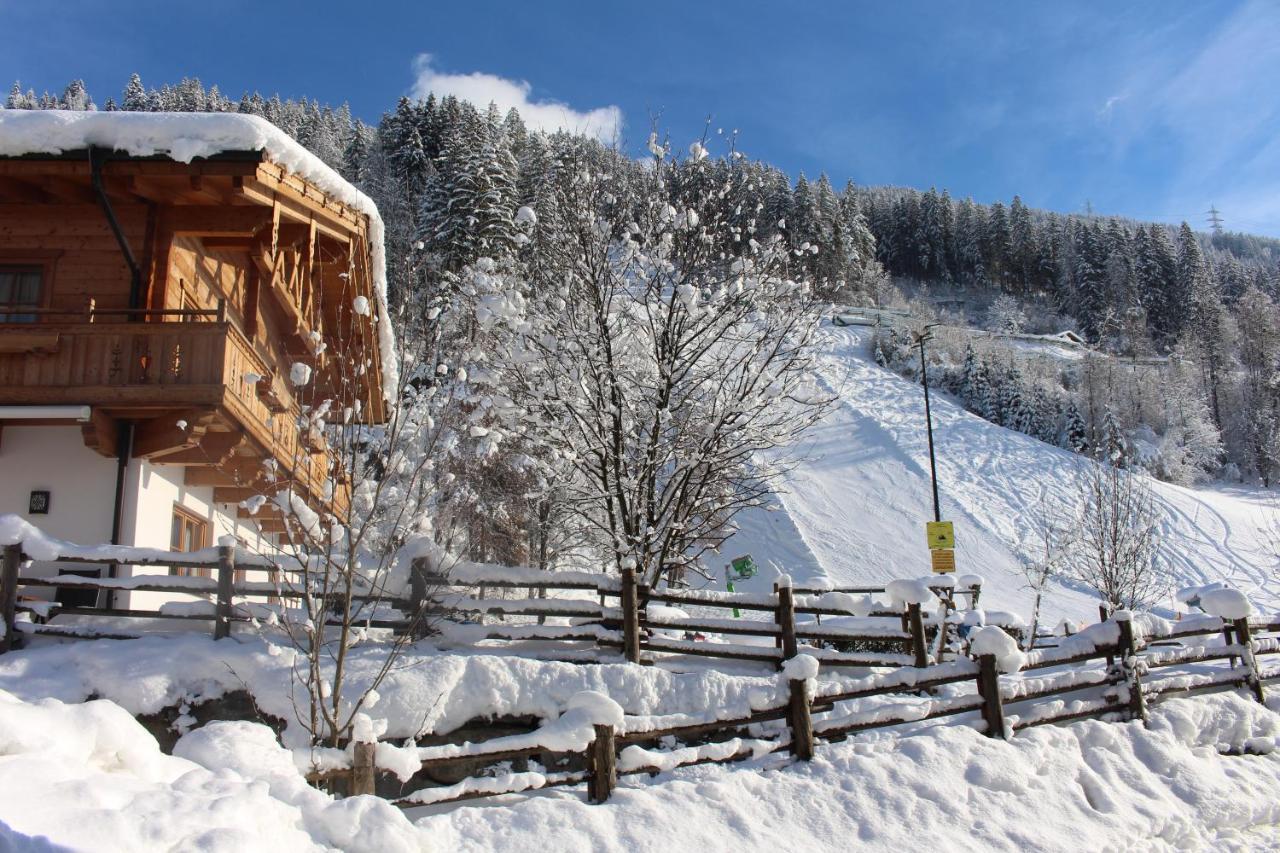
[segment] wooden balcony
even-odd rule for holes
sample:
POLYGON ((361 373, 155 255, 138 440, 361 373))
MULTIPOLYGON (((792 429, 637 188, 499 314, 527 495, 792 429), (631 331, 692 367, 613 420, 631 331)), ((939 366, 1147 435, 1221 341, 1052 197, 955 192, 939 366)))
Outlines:
MULTIPOLYGON (((299 408, 281 381, 271 382, 272 371, 233 323, 215 318, 208 322, 47 322, 28 324, 0 324, 0 405, 80 404, 92 406, 97 414, 140 422, 152 419, 162 428, 176 429, 174 418, 193 412, 204 416, 199 429, 244 435, 256 446, 252 455, 276 460, 283 478, 290 478, 312 497, 323 494, 328 465, 325 448, 301 443, 297 423, 299 408)), ((187 463, 190 454, 154 458, 157 463, 187 463)), ((186 439, 179 429, 177 441, 186 439)))

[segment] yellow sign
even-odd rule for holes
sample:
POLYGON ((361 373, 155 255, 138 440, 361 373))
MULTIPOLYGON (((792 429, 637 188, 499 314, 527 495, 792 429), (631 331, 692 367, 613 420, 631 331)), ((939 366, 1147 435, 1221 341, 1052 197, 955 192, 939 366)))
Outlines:
POLYGON ((956 568, 955 557, 955 552, 951 549, 933 549, 931 553, 933 573, 941 574, 954 572, 956 568))
POLYGON ((953 523, 949 521, 926 522, 927 541, 929 549, 953 549, 955 545, 953 523))

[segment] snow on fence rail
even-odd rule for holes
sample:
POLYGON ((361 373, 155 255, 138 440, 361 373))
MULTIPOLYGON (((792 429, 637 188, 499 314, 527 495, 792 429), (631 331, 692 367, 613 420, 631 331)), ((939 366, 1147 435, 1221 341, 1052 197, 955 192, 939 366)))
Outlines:
MULTIPOLYGON (((805 640, 805 649, 829 666, 928 666, 937 659, 958 594, 968 597, 971 608, 980 596, 981 579, 975 576, 895 582, 879 587, 791 589, 789 579, 767 594, 672 588, 655 590, 638 582, 635 570, 622 571, 621 577, 579 571, 547 572, 529 568, 460 563, 442 575, 427 572, 428 560, 414 560, 408 597, 400 600, 375 589, 354 597, 358 605, 384 603, 393 614, 360 614, 360 625, 397 631, 419 631, 428 617, 436 617, 445 641, 471 644, 484 641, 578 641, 620 651, 627 661, 639 662, 643 653, 684 655, 779 664, 805 640), (538 625, 458 624, 457 617, 475 613, 505 617, 537 617, 538 625), (681 605, 704 611, 730 611, 733 618, 650 611, 653 604, 681 605), (592 592, 597 600, 547 598, 549 590, 592 592), (528 589, 528 598, 489 597, 493 590, 528 589), (712 642, 698 634, 747 638, 738 643, 712 642), (773 615, 772 620, 741 618, 741 612, 773 615), (890 596, 893 607, 869 598, 873 594, 890 596), (548 618, 574 620, 574 625, 548 625, 548 618), (925 611, 939 604, 939 613, 925 611), (815 648, 815 642, 836 648, 815 648)), ((23 633, 82 638, 125 639, 139 635, 114 620, 145 619, 211 621, 215 638, 229 636, 234 621, 269 619, 293 600, 319 592, 305 587, 306 566, 289 556, 269 557, 226 544, 189 553, 125 546, 84 546, 55 539, 14 516, 2 516, 0 525, 4 562, 0 593, 5 630, 0 652, 16 644, 23 633), (151 610, 119 608, 109 596, 106 607, 78 606, 35 600, 22 603, 35 619, 18 622, 18 587, 89 591, 177 593, 207 597, 209 601, 171 602, 151 610), (47 577, 23 576, 22 567, 32 561, 108 566, 107 578, 65 573, 47 577), (119 565, 201 570, 209 576, 152 575, 114 576, 119 565), (111 620, 109 629, 49 621, 62 615, 104 617, 111 620), (266 580, 247 580, 246 572, 266 573, 266 580), (245 597, 267 597, 268 603, 245 601, 245 597)))
POLYGON ((1248 688, 1256 700, 1264 702, 1263 682, 1280 679, 1280 669, 1268 676, 1256 662, 1259 656, 1280 654, 1280 637, 1253 638, 1254 633, 1280 631, 1280 623, 1207 617, 1163 634, 1140 635, 1124 613, 1114 618, 1066 639, 1062 653, 1024 655, 990 632, 974 643, 975 658, 961 658, 922 669, 909 666, 815 689, 819 662, 802 652, 784 660, 776 693, 747 715, 721 719, 714 711, 656 717, 630 716, 600 694, 571 701, 565 714, 534 732, 473 743, 352 749, 357 761, 349 768, 313 775, 313 780, 347 774, 351 793, 375 793, 377 776, 391 772, 410 785, 417 771, 469 762, 477 774, 499 762, 534 759, 533 769, 471 776, 451 785, 421 788, 391 798, 403 807, 440 804, 556 786, 586 785, 590 803, 607 801, 620 776, 661 773, 698 764, 736 762, 784 752, 809 761, 818 743, 844 740, 861 732, 949 719, 953 724, 970 725, 992 737, 1007 739, 1025 728, 1083 720, 1146 720, 1149 704, 1180 693, 1248 688), (1155 644, 1174 632, 1180 636, 1222 635, 1222 645, 1194 644, 1177 653, 1178 672, 1163 666, 1171 661, 1169 647, 1155 644), (888 695, 902 699, 860 708, 859 701, 888 695), (556 762, 581 768, 550 771, 541 765, 556 762), (390 759, 380 772, 379 757, 390 759))
POLYGON ((449 625, 444 628, 445 639, 465 643, 481 640, 592 640, 599 646, 620 650, 626 661, 637 662, 656 653, 780 664, 801 649, 831 666, 890 667, 909 665, 924 667, 936 662, 939 636, 951 627, 941 613, 954 612, 956 595, 968 596, 971 607, 981 593, 981 578, 971 577, 960 589, 946 577, 924 581, 895 581, 884 587, 795 590, 784 580, 770 593, 745 593, 669 588, 655 590, 639 582, 635 570, 625 569, 618 578, 586 573, 539 572, 495 566, 465 565, 444 574, 429 572, 421 562, 414 565, 415 595, 409 610, 456 616, 468 613, 509 616, 570 617, 579 623, 566 626, 540 626, 531 634, 521 626, 485 625, 449 625), (599 600, 532 598, 533 590, 591 590, 599 600), (651 611, 653 604, 685 606, 703 611, 730 611, 722 616, 651 611), (519 599, 491 598, 484 592, 490 588, 528 588, 531 597, 519 599), (704 641, 689 634, 755 638, 768 643, 704 641), (741 618, 741 611, 772 614, 772 620, 741 618), (871 594, 888 594, 897 607, 870 600, 871 594), (800 640, 817 641, 847 649, 800 646, 800 640), (930 603, 938 605, 940 613, 925 612, 930 603), (478 585, 480 595, 470 594, 478 585))
MULTIPOLYGON (((582 641, 621 652, 624 658, 637 663, 643 654, 673 654, 779 664, 800 641, 820 642, 852 650, 803 647, 830 666, 927 666, 933 661, 928 634, 948 631, 947 621, 924 611, 925 596, 952 611, 957 593, 976 601, 980 591, 980 578, 957 591, 954 583, 895 582, 885 587, 797 590, 781 584, 770 594, 732 593, 708 590, 650 589, 629 569, 620 577, 584 572, 545 572, 524 568, 462 564, 445 575, 428 575, 415 569, 411 598, 402 600, 374 594, 356 596, 357 601, 380 601, 408 616, 401 619, 359 618, 363 626, 411 631, 425 617, 456 617, 437 622, 445 641, 472 644, 482 641, 582 641), (456 616, 474 614, 537 617, 538 625, 457 624, 456 616), (650 612, 650 605, 662 603, 733 612, 733 618, 650 612), (904 584, 910 601, 895 599, 896 609, 857 595, 894 593, 894 584, 904 584), (772 644, 710 642, 686 637, 693 633, 760 639, 772 644), (588 591, 598 600, 545 597, 549 590, 588 591), (492 589, 528 589, 527 598, 488 597, 492 589), (743 611, 772 614, 771 621, 737 617, 743 611), (578 624, 543 625, 549 617, 574 619, 578 624)), ((128 639, 139 635, 125 627, 95 628, 48 621, 57 615, 105 617, 114 620, 163 618, 212 622, 214 638, 229 636, 232 622, 269 617, 272 606, 242 600, 254 596, 287 602, 305 596, 299 564, 289 558, 279 563, 228 545, 191 552, 174 552, 118 546, 83 547, 46 538, 33 528, 3 546, 5 570, 0 583, 6 629, 2 652, 23 633, 79 638, 128 639), (18 587, 106 591, 171 592, 209 597, 209 602, 172 603, 150 610, 24 602, 37 620, 16 620, 18 587), (212 577, 161 575, 92 578, 67 573, 48 577, 23 576, 20 567, 34 560, 105 566, 122 564, 208 571, 212 577), (267 580, 246 580, 245 572, 266 573, 267 580)))

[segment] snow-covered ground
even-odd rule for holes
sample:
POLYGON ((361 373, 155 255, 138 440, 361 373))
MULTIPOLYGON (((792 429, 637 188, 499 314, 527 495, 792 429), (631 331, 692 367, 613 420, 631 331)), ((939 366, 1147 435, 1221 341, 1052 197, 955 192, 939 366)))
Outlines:
MULTIPOLYGON (((922 388, 878 366, 869 358, 869 328, 825 326, 821 331, 817 378, 822 388, 840 399, 836 407, 805 443, 805 459, 788 475, 775 512, 753 512, 740 518, 742 529, 721 549, 727 557, 751 552, 762 566, 773 562, 800 581, 825 574, 838 585, 875 585, 896 577, 918 577, 930 571, 923 524, 933 516, 922 388)), ((1080 457, 971 415, 947 394, 931 394, 942 514, 956 524, 958 571, 984 575, 984 604, 1028 616, 1032 597, 1019 568, 1023 556, 1036 552, 1038 521, 1047 514, 1061 514, 1074 504, 1073 478, 1082 463, 1080 457)), ((1275 496, 1259 490, 1218 488, 1191 489, 1157 482, 1152 485, 1161 513, 1161 542, 1173 588, 1226 580, 1268 611, 1280 608, 1280 574, 1271 540, 1280 512, 1275 496)), ((1051 623, 1062 617, 1095 621, 1097 604, 1085 590, 1060 583, 1051 587, 1044 606, 1051 623)), ((767 587, 769 571, 741 588, 767 587)))
MULTIPOLYGON (((305 784, 307 752, 296 728, 286 731, 282 748, 267 727, 247 722, 214 723, 185 733, 171 756, 132 718, 246 689, 265 714, 290 720, 292 650, 248 632, 217 643, 203 634, 155 635, 125 642, 34 642, 32 647, 0 657, 0 850, 507 850, 622 850, 905 849, 927 844, 946 850, 1280 849, 1280 700, 1261 707, 1239 692, 1156 704, 1149 725, 1093 721, 1024 730, 1007 743, 989 739, 962 722, 909 724, 820 747, 807 765, 776 754, 733 765, 692 767, 648 777, 625 777, 607 804, 588 806, 581 790, 560 789, 403 811, 370 796, 337 800, 305 784)), ((739 590, 767 590, 778 567, 802 585, 818 581, 871 586, 928 573, 923 524, 931 509, 921 389, 870 362, 865 328, 825 328, 817 379, 840 402, 811 437, 773 512, 751 514, 725 550, 727 557, 750 551, 766 569, 739 590)), ((581 691, 598 691, 615 699, 629 716, 700 715, 739 716, 778 701, 784 685, 765 665, 744 664, 730 674, 699 665, 637 667, 616 663, 586 665, 521 658, 518 648, 447 652, 425 642, 415 645, 380 689, 371 713, 394 739, 452 730, 481 715, 557 718, 581 691)), ((1018 557, 1033 548, 1036 519, 1071 504, 1078 457, 977 419, 940 394, 933 405, 944 513, 957 523, 959 572, 985 575, 984 605, 1026 614, 1031 596, 1022 586, 1018 557)), ((1268 612, 1280 606, 1267 532, 1274 509, 1262 493, 1155 485, 1173 586, 1227 580, 1268 612)), ((1084 591, 1058 584, 1046 604, 1051 617, 1095 618, 1095 603, 1084 591)), ((375 649, 355 648, 348 664, 353 687, 372 676, 380 661, 375 649)))
POLYGON ((776 755, 736 765, 686 768, 656 778, 626 777, 606 805, 586 805, 581 791, 562 790, 402 811, 372 796, 337 800, 309 787, 268 728, 254 723, 215 723, 185 735, 171 756, 121 707, 107 700, 67 705, 51 698, 31 703, 0 691, 0 850, 339 850, 364 851, 539 849, 549 851, 904 850, 926 845, 946 850, 1280 849, 1280 751, 1280 715, 1235 694, 1163 703, 1153 710, 1151 725, 1093 722, 1031 730, 1006 743, 986 738, 966 726, 934 726, 820 746, 815 761, 804 765, 776 755))

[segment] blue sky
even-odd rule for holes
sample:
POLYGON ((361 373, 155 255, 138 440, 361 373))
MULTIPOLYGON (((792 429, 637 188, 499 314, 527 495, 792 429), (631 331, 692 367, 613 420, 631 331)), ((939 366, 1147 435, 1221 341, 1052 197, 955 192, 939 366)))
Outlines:
POLYGON ((0 59, 0 81, 59 91, 70 77, 82 76, 99 102, 118 93, 135 69, 149 85, 193 75, 235 97, 247 89, 350 103, 356 114, 372 122, 401 95, 434 89, 518 104, 545 125, 565 124, 609 137, 619 127, 622 143, 639 152, 655 115, 680 149, 699 136, 709 114, 713 129, 739 130, 739 149, 792 172, 828 173, 834 182, 935 186, 985 202, 1020 195, 1030 205, 1065 211, 1093 210, 1167 221, 1186 219, 1202 228, 1209 204, 1217 205, 1230 228, 1280 237, 1280 2, 998 3, 994 2, 794 3, 594 3, 469 0, 453 3, 205 2, 59 2, 56 13, 32 1, 0 0, 0 32, 14 33, 0 59))

